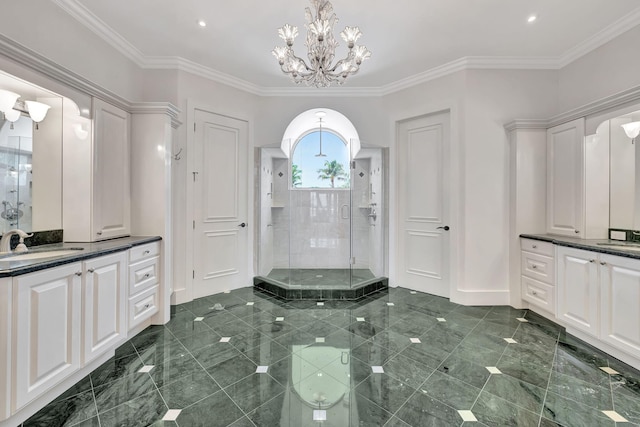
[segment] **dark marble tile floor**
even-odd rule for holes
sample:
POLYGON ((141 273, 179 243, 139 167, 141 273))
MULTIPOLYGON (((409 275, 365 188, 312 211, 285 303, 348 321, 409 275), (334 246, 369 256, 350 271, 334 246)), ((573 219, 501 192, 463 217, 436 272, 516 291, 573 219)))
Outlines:
POLYGON ((397 287, 360 301, 325 301, 323 306, 311 301, 281 301, 247 287, 227 293, 218 294, 174 307, 171 321, 163 326, 152 326, 122 345, 112 358, 23 424, 23 427, 90 426, 268 427, 355 426, 475 426, 640 426, 640 372, 567 334, 564 329, 532 312, 504 306, 488 307, 460 306, 442 298, 397 287), (222 310, 212 308, 220 303, 222 310))

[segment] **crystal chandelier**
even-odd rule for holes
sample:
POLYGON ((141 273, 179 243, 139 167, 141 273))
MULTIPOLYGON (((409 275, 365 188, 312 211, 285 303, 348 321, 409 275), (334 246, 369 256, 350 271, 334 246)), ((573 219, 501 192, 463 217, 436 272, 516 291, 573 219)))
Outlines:
POLYGON ((306 44, 308 52, 309 65, 300 57, 295 55, 292 47, 294 40, 298 34, 298 28, 287 24, 278 30, 279 36, 286 42, 286 46, 275 47, 272 53, 277 59, 283 72, 290 75, 293 81, 297 84, 304 82, 307 86, 327 87, 334 83, 342 84, 348 76, 357 73, 362 62, 371 56, 370 51, 364 46, 354 44, 362 34, 358 27, 346 27, 340 34, 342 38, 347 44, 349 50, 346 57, 332 64, 338 44, 333 35, 333 28, 338 21, 329 0, 310 0, 315 10, 315 16, 309 7, 305 8, 305 13, 307 33, 306 44))

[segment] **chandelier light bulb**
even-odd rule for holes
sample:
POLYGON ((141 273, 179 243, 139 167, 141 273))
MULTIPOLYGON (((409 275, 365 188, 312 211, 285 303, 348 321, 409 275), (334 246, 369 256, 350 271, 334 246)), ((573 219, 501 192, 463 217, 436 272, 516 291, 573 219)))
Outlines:
POLYGON ((355 45, 362 34, 358 27, 346 27, 340 34, 347 46, 348 52, 346 57, 334 62, 336 49, 339 45, 333 34, 334 27, 338 20, 333 10, 332 4, 327 0, 310 0, 313 8, 305 7, 305 13, 307 33, 305 44, 308 49, 307 56, 309 63, 294 54, 293 47, 294 41, 298 34, 297 27, 286 24, 278 30, 279 37, 286 42, 286 46, 273 48, 272 53, 277 59, 282 71, 290 76, 296 85, 304 82, 307 86, 327 87, 334 83, 343 84, 347 77, 357 73, 362 62, 371 56, 371 52, 364 46, 355 45))

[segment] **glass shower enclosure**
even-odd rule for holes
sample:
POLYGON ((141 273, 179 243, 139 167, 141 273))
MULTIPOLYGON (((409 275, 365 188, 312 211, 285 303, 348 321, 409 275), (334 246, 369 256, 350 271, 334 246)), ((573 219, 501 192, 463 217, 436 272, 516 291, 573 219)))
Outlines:
POLYGON ((387 287, 385 250, 387 226, 386 196, 387 185, 386 174, 387 148, 360 148, 360 144, 348 144, 329 132, 311 132, 290 146, 289 156, 280 148, 256 148, 256 215, 258 222, 256 241, 258 252, 254 285, 276 295, 290 299, 355 299, 387 287))

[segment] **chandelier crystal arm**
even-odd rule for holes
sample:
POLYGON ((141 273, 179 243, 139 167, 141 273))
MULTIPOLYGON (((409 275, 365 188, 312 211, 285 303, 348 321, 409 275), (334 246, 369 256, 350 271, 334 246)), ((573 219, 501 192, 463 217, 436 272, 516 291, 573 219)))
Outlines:
POLYGON ((308 50, 307 56, 309 63, 294 54, 293 47, 294 41, 298 34, 297 27, 287 24, 278 30, 278 34, 286 43, 286 47, 276 47, 272 52, 277 59, 282 71, 290 76, 296 84, 303 83, 319 87, 328 87, 333 83, 342 84, 348 76, 356 74, 359 70, 361 63, 372 55, 365 46, 356 45, 357 40, 363 35, 358 27, 347 27, 339 34, 347 45, 348 51, 347 56, 334 63, 336 49, 339 45, 333 34, 333 29, 338 20, 329 0, 310 0, 313 10, 308 7, 305 8, 305 16, 307 33, 305 44, 308 50))

